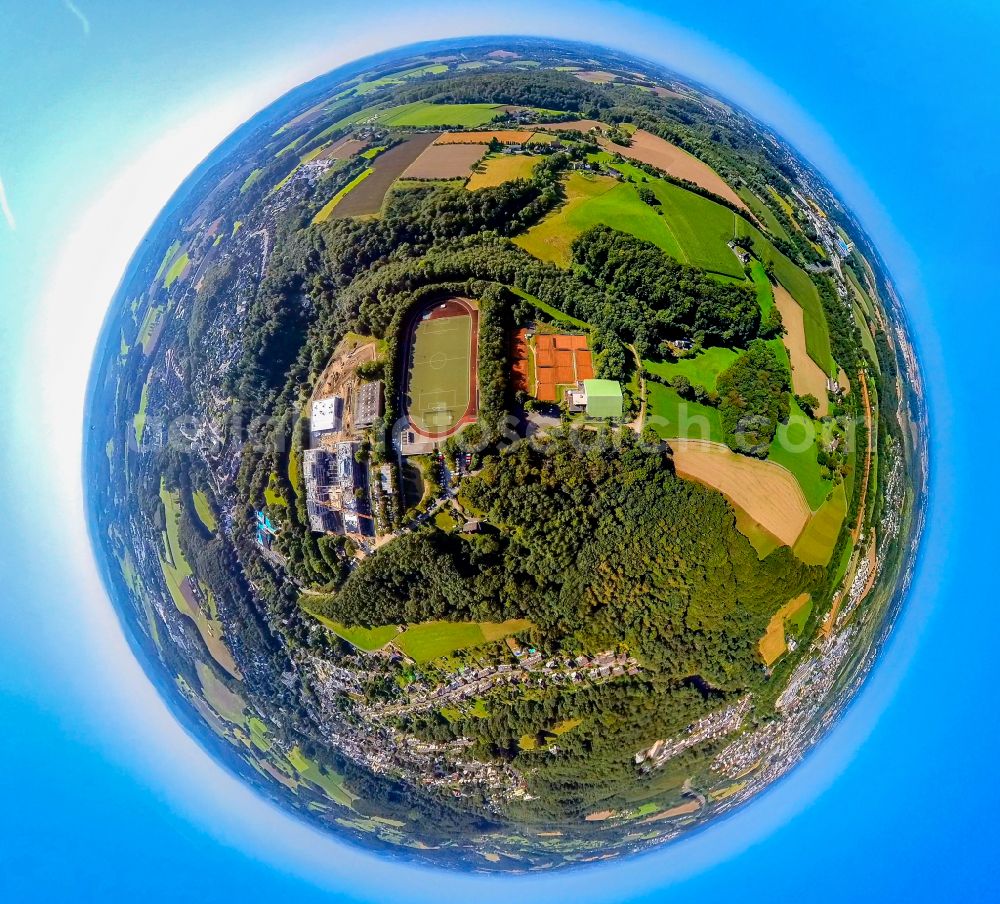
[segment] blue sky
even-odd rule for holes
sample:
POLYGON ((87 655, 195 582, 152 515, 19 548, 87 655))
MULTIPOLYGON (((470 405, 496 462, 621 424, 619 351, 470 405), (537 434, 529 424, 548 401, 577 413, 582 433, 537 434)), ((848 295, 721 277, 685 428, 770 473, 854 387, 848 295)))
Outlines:
POLYGON ((1 574, 7 579, 0 633, 0 896, 3 900, 226 899, 294 894, 297 900, 465 900, 544 894, 548 900, 614 901, 720 900, 765 881, 770 899, 808 893, 811 899, 996 897, 997 792, 990 772, 1000 731, 995 719, 996 652, 990 636, 997 532, 987 516, 997 502, 994 362, 998 331, 996 263, 1000 52, 1000 11, 991 3, 770 3, 764 9, 707 0, 685 4, 533 3, 432 3, 230 0, 152 4, 105 0, 4 4, 0 59, 0 175, 8 206, 0 205, 0 371, 4 428, 0 445, 1 574), (865 220, 900 283, 923 356, 935 424, 933 505, 923 566, 885 660, 836 732, 793 776, 745 811, 680 846, 612 868, 543 880, 540 888, 454 878, 391 866, 317 836, 257 799, 207 759, 173 722, 130 656, 94 572, 83 529, 78 475, 82 390, 99 323, 125 261, 173 188, 217 140, 268 100, 314 73, 370 51, 428 37, 497 32, 543 33, 592 39, 646 54, 711 84, 775 125, 826 173, 865 220))

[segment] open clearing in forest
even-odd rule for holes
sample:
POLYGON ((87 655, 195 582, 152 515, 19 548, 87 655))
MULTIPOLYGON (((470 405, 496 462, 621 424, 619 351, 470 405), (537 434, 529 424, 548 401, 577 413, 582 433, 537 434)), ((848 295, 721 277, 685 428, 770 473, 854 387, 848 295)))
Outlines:
POLYGON ((420 155, 403 173, 404 179, 450 179, 469 177, 473 167, 482 157, 485 151, 483 146, 475 144, 431 144, 420 155))
POLYGON ((660 438, 672 442, 676 440, 703 440, 719 443, 723 442, 723 432, 719 413, 716 407, 681 399, 675 389, 653 381, 646 381, 647 401, 646 424, 652 427, 660 438))
POLYGON ((812 517, 793 549, 796 556, 807 565, 828 566, 848 508, 847 496, 844 484, 840 483, 835 487, 830 497, 812 517))
POLYGON ((739 455, 720 443, 677 439, 670 442, 677 472, 682 477, 697 481, 720 491, 735 507, 744 511, 756 522, 786 545, 793 546, 805 527, 812 513, 795 475, 776 463, 739 455))
POLYGON ((425 663, 457 651, 487 644, 531 628, 533 623, 524 619, 513 619, 501 623, 481 622, 458 622, 432 621, 411 626, 395 638, 394 643, 404 654, 419 663, 425 663))
POLYGON ((415 314, 410 326, 405 355, 407 374, 404 395, 406 412, 411 429, 421 436, 432 439, 444 439, 454 434, 465 424, 474 420, 478 408, 477 385, 478 312, 471 301, 457 298, 439 302, 415 314))
POLYGON ((419 663, 424 663, 458 651, 498 641, 532 627, 532 623, 524 619, 513 619, 503 622, 466 622, 430 621, 407 625, 402 632, 397 625, 376 626, 371 628, 347 625, 322 616, 314 616, 326 627, 363 652, 376 652, 391 643, 405 655, 419 663))
POLYGON ((810 594, 804 593, 791 600, 787 603, 772 616, 765 633, 758 645, 762 657, 766 665, 770 666, 780 658, 786 651, 786 622, 795 620, 811 602, 810 594))
POLYGON ((399 629, 397 625, 380 626, 372 628, 367 628, 360 626, 348 626, 324 617, 317 616, 318 620, 337 635, 363 652, 373 652, 382 648, 399 634, 399 629))
POLYGON ((595 225, 604 225, 655 243, 671 256, 684 259, 682 251, 665 220, 639 198, 636 188, 611 177, 573 172, 564 180, 566 202, 526 232, 514 239, 516 243, 539 259, 565 267, 571 263, 571 243, 576 237, 595 225))
POLYGON ((791 363, 793 388, 797 395, 813 394, 819 403, 815 413, 822 418, 830 412, 826 386, 827 376, 817 363, 810 357, 807 345, 804 312, 802 308, 781 284, 773 286, 774 301, 781 314, 786 331, 784 343, 789 353, 791 363))
POLYGON ((669 380, 677 376, 684 376, 694 383, 711 391, 715 391, 718 378, 738 357, 738 351, 719 346, 713 346, 704 349, 695 356, 674 361, 661 361, 643 360, 643 367, 650 372, 669 380))
POLYGON ((518 179, 530 179, 534 170, 541 158, 534 156, 506 154, 489 157, 480 164, 473 173, 466 186, 470 190, 493 187, 518 179))
POLYGON ((412 164, 437 136, 433 133, 415 135, 390 149, 376 158, 371 167, 371 175, 366 177, 335 205, 332 215, 339 218, 355 216, 373 216, 380 212, 386 193, 403 171, 412 164))

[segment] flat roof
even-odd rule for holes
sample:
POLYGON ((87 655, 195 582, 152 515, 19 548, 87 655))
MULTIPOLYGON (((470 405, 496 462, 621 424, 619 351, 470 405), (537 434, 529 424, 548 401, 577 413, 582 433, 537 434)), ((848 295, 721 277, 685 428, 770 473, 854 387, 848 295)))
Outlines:
POLYGON ((338 396, 313 401, 311 409, 310 428, 312 433, 318 433, 338 431, 342 428, 343 420, 344 399, 338 396))
POLYGON ((587 398, 587 413, 589 417, 604 418, 621 418, 623 411, 623 396, 620 384, 615 381, 596 379, 590 379, 582 381, 587 398))

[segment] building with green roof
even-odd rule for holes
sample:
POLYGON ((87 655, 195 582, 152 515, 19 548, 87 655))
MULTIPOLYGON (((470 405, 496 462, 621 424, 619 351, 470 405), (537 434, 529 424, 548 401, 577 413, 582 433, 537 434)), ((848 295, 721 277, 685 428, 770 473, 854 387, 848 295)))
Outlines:
POLYGON ((623 396, 620 383, 609 380, 592 379, 583 381, 583 385, 587 400, 586 412, 588 417, 597 418, 609 418, 621 419, 623 415, 623 396))

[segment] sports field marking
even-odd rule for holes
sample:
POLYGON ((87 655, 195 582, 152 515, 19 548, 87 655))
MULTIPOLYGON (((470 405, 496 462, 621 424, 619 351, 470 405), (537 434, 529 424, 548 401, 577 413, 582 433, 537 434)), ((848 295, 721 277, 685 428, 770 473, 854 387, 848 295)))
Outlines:
POLYGON ((422 435, 432 438, 444 438, 475 414, 475 311, 470 302, 456 298, 436 304, 420 314, 411 329, 411 337, 408 348, 408 377, 406 391, 407 413, 412 426, 422 435))
POLYGON ((812 514, 804 494, 794 475, 781 465, 736 454, 723 444, 696 440, 675 439, 670 441, 677 474, 718 490, 737 508, 743 510, 758 524, 786 545, 794 546, 812 514))

